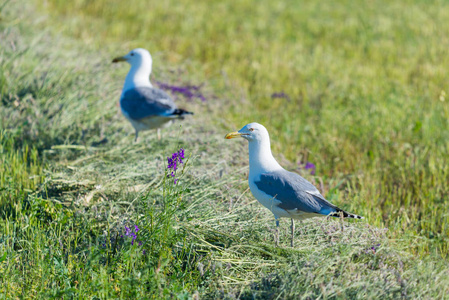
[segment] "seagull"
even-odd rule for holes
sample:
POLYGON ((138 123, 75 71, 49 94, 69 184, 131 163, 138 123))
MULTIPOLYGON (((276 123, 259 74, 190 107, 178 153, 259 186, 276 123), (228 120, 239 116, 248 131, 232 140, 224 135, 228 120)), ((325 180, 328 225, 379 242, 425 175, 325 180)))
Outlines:
POLYGON ((241 137, 249 141, 249 173, 248 180, 250 189, 255 198, 264 206, 270 210, 274 215, 276 223, 276 246, 279 242, 279 218, 284 217, 291 218, 291 245, 293 248, 294 230, 294 219, 302 220, 307 218, 328 216, 348 218, 363 219, 363 217, 347 212, 339 208, 328 201, 320 194, 316 187, 298 174, 286 170, 280 166, 271 153, 269 133, 263 125, 256 123, 250 123, 237 132, 228 133, 224 139, 229 139, 241 137))
POLYGON ((150 54, 146 49, 137 48, 132 50, 125 56, 114 58, 112 62, 115 63, 125 61, 129 63, 131 67, 126 77, 122 92, 120 99, 120 106, 123 114, 130 122, 135 130, 135 141, 137 141, 139 131, 149 130, 157 128, 158 139, 160 139, 160 128, 166 127, 170 125, 174 119, 184 119, 184 115, 194 114, 183 109, 178 109, 171 97, 163 91, 153 87, 149 79, 152 69, 152 58, 150 54))

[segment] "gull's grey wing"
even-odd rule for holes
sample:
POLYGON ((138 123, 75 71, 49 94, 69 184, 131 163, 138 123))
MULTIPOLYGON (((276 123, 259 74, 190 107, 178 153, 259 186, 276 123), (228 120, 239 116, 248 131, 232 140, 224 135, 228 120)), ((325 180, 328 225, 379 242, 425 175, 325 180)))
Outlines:
POLYGON ((312 184, 298 174, 283 170, 266 173, 261 173, 259 181, 255 181, 256 186, 262 191, 281 202, 277 206, 288 211, 293 210, 297 210, 309 213, 329 214, 338 210, 336 206, 327 201, 312 184))
POLYGON ((169 95, 163 91, 159 89, 143 87, 127 90, 120 99, 120 104, 123 111, 127 114, 129 118, 136 120, 152 116, 168 116, 174 112, 177 107, 169 95))

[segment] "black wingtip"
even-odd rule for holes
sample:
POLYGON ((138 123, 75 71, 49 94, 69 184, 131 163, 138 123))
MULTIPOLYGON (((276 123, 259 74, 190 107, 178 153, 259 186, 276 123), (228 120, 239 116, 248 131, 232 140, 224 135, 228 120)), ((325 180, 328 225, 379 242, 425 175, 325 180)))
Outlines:
POLYGON ((195 113, 187 111, 183 109, 175 109, 175 112, 174 110, 173 115, 177 115, 181 116, 186 115, 192 115, 195 113))
POLYGON ((349 218, 360 219, 364 219, 364 217, 360 216, 350 213, 347 212, 339 209, 337 209, 337 211, 330 214, 328 215, 334 217, 339 217, 343 216, 343 218, 349 218))

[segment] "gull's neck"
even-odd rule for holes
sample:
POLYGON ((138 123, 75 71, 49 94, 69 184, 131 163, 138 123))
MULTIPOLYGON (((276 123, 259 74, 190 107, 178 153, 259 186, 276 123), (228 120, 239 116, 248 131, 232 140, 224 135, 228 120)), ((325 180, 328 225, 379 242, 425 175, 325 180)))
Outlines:
POLYGON ((131 65, 130 71, 128 73, 125 80, 124 86, 122 92, 123 93, 130 89, 138 87, 148 87, 152 88, 152 85, 149 79, 151 72, 151 63, 146 62, 148 63, 142 63, 138 65, 131 65))
POLYGON ((250 177, 251 177, 261 173, 274 171, 282 168, 278 163, 273 156, 271 151, 270 142, 269 138, 265 138, 267 139, 249 141, 249 155, 250 177))

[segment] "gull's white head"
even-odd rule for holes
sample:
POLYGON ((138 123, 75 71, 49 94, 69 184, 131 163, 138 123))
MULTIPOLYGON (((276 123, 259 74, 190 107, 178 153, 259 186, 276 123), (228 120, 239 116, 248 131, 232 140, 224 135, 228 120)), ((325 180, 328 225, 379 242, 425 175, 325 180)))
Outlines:
POLYGON ((124 61, 128 62, 131 66, 149 66, 151 70, 152 60, 152 58, 150 54, 146 49, 141 48, 137 48, 132 50, 127 54, 125 56, 114 58, 112 62, 115 63, 119 62, 124 61))
POLYGON ((225 136, 226 139, 230 139, 234 138, 241 137, 248 140, 249 154, 250 173, 250 177, 254 175, 255 176, 260 173, 282 169, 282 168, 277 162, 272 155, 270 147, 270 140, 268 132, 266 128, 262 125, 258 123, 252 123, 245 125, 242 129, 237 132, 233 132, 229 133, 225 136))
POLYGON ((237 132, 233 132, 229 133, 225 136, 226 139, 230 139, 234 138, 241 137, 249 141, 249 142, 256 141, 260 142, 263 141, 269 141, 269 135, 267 130, 263 125, 253 122, 255 123, 250 123, 246 125, 241 129, 237 132))
POLYGON ((130 89, 138 87, 152 87, 152 86, 149 80, 152 68, 152 58, 149 52, 145 49, 137 48, 132 50, 127 54, 125 56, 114 58, 112 62, 115 63, 124 61, 128 62, 131 66, 130 70, 125 80, 125 83, 123 89, 123 93, 130 89))

